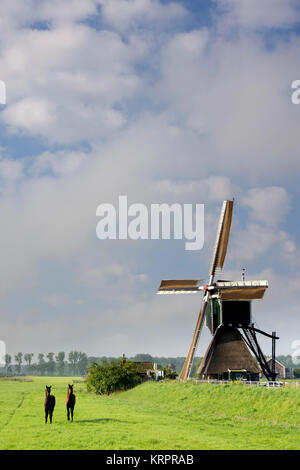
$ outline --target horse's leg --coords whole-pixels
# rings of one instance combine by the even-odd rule
[[[68,405],[67,407],[67,418],[69,422],[70,418],[70,413],[69,410],[70,412]]]
[[[53,410],[50,410],[49,415],[50,413],[50,424],[52,424],[52,418]]]
[[[47,408],[46,410],[45,408],[45,424],[47,424],[48,412]]]
[[[72,423],[73,421],[73,406],[71,409],[71,413]]]

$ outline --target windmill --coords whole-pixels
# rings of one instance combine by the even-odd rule
[[[276,333],[269,334],[256,328],[253,323],[251,309],[253,300],[262,299],[268,286],[267,280],[246,281],[244,268],[241,281],[215,280],[216,268],[223,268],[228,245],[233,211],[233,200],[227,200],[223,202],[210,271],[208,284],[202,285],[200,280],[162,280],[157,294],[204,293],[202,305],[197,321],[189,351],[180,375],[180,379],[185,380],[189,378],[195,353],[204,321],[213,336],[198,370],[199,375],[206,378],[231,378],[244,377],[250,380],[257,380],[261,371],[268,380],[274,381],[276,377],[275,368],[275,347]],[[272,339],[272,362],[270,367],[259,345],[256,333],[264,335]]]

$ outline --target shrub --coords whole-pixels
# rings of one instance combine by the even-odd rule
[[[137,373],[137,365],[130,361],[115,360],[111,362],[104,362],[100,364],[94,363],[88,368],[87,383],[87,387],[89,391],[92,391],[98,394],[106,394],[108,395],[114,392],[126,390],[135,386],[140,383],[140,379]]]
[[[163,368],[164,374],[164,378],[167,379],[172,379],[172,380],[176,379],[177,375],[176,371],[172,370],[173,369],[169,366],[167,366]]]
[[[300,378],[300,370],[299,368],[295,368],[293,371],[293,374],[295,378]]]

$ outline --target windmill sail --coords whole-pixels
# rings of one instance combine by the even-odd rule
[[[192,341],[189,351],[179,377],[181,380],[185,380],[189,377],[197,345],[202,328],[204,322],[205,314],[207,306],[207,301],[205,301],[201,310],[198,317],[197,322]]]
[[[215,273],[216,268],[223,268],[224,263],[226,255],[228,244],[231,225],[233,209],[233,201],[229,200],[223,201],[223,204],[219,223],[218,230],[214,250],[210,273],[211,279],[212,280]]]
[[[213,258],[211,266],[209,285],[213,285],[213,280],[216,268],[219,267],[222,269],[224,264],[228,244],[231,225],[233,209],[233,201],[227,200],[223,202],[223,203],[214,250]],[[187,357],[180,375],[180,379],[185,380],[189,377],[194,357],[195,352],[204,321],[206,311],[208,303],[208,297],[206,300],[200,313],[197,322],[192,342]]]
[[[221,300],[251,300],[262,299],[268,286],[268,281],[264,280],[260,280],[258,281],[233,281],[235,282],[227,281],[219,281],[215,283],[216,286],[219,290],[219,296]]]
[[[157,293],[160,294],[185,293],[195,293],[199,292],[199,280],[162,280]]]

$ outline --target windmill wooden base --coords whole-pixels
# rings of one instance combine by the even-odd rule
[[[251,354],[241,334],[237,328],[231,327],[220,326],[214,335],[202,361],[197,372],[200,378],[205,379],[211,379],[224,380],[240,378],[255,381],[259,380],[259,374],[261,370],[258,364]]]

